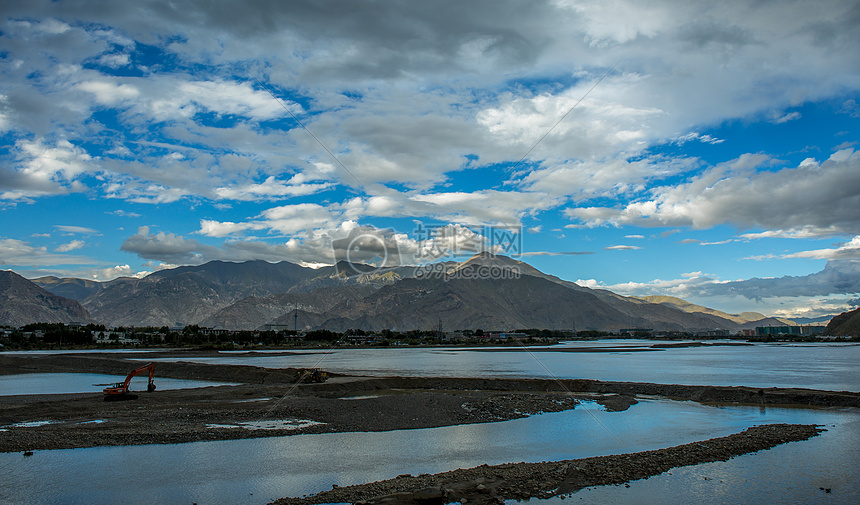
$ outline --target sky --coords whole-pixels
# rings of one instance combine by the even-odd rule
[[[481,249],[506,254],[566,280],[627,295],[669,295],[732,313],[751,311],[788,318],[840,313],[860,303],[860,3],[843,1],[460,1],[79,1],[11,0],[0,3],[0,267],[34,278],[46,275],[104,280],[215,260],[287,261],[315,267],[342,259],[389,265],[465,259]]]

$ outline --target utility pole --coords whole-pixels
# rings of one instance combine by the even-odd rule
[[[294,322],[294,332],[297,336],[297,321],[298,315],[297,302],[295,303]]]

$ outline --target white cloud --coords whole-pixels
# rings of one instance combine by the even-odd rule
[[[794,120],[798,119],[802,116],[799,112],[795,111],[794,112],[783,114],[785,115],[776,115],[772,120],[773,123],[778,124],[782,124]]]
[[[727,223],[743,228],[762,228],[770,230],[784,230],[790,233],[860,233],[860,179],[856,175],[860,169],[860,155],[849,149],[838,151],[820,165],[805,163],[796,168],[787,168],[774,172],[750,173],[749,168],[766,164],[769,160],[764,156],[745,155],[730,163],[717,166],[694,178],[690,182],[655,190],[655,198],[636,201],[621,208],[591,207],[567,209],[564,213],[588,226],[598,226],[607,224],[649,226],[690,226],[694,228],[707,228]]]
[[[199,112],[206,111],[218,114],[228,114],[248,117],[255,120],[270,120],[289,113],[267,92],[253,89],[249,83],[217,80],[207,81],[189,81],[178,79],[159,79],[154,82],[160,89],[150,86],[139,110],[158,120],[168,120],[176,118],[188,118]],[[296,103],[280,101],[295,114],[302,113],[300,106]]]
[[[275,176],[270,176],[263,183],[255,184],[247,184],[235,187],[226,187],[216,188],[215,192],[220,198],[232,200],[249,201],[267,200],[310,195],[331,188],[332,183],[298,183],[302,178],[296,175],[290,181],[282,181],[276,180]]]
[[[61,253],[75,250],[80,249],[86,246],[86,242],[79,240],[73,240],[70,242],[59,246],[54,250]]]
[[[54,225],[53,227],[58,230],[66,234],[76,234],[97,235],[101,235],[101,233],[94,229],[87,227],[78,226],[70,225]]]
[[[804,251],[782,255],[781,258],[798,258],[821,259],[847,259],[851,258],[856,259],[860,259],[860,236],[855,236],[852,240],[844,244],[837,248],[821,249],[816,250]]]
[[[638,246],[624,245],[615,245],[613,246],[608,246],[603,249],[608,250],[639,250],[642,248]]]
[[[674,139],[674,143],[678,145],[682,145],[688,142],[693,141],[698,141],[703,143],[712,144],[719,144],[725,141],[725,139],[721,139],[715,138],[708,134],[702,135],[697,132],[691,132],[684,135],[678,137]]]
[[[86,264],[92,263],[91,259],[79,256],[59,254],[55,254],[48,252],[47,248],[34,246],[26,242],[14,239],[8,239],[0,238],[0,265],[21,266],[40,266],[63,265]]]
[[[125,84],[118,85],[111,82],[103,81],[86,81],[78,84],[75,87],[81,90],[92,94],[99,103],[106,104],[112,104],[137,98],[140,94],[139,90],[132,86]]]
[[[225,237],[230,235],[242,233],[247,230],[260,229],[265,228],[265,225],[254,223],[244,223],[222,222],[211,220],[200,220],[200,230],[196,233],[211,237]]]
[[[115,279],[119,277],[129,277],[142,278],[152,272],[148,271],[140,271],[136,272],[127,264],[125,265],[119,265],[102,269],[95,270],[90,274],[90,278],[97,281],[103,282]]]
[[[102,65],[113,68],[123,67],[128,65],[130,61],[130,58],[128,54],[111,54],[101,56],[98,61]]]
[[[106,198],[120,198],[135,203],[159,204],[175,202],[192,193],[184,189],[167,187],[159,184],[133,180],[124,180],[107,183],[103,186]]]
[[[97,170],[90,155],[81,148],[65,140],[58,141],[52,146],[47,144],[42,140],[31,141],[18,139],[15,144],[18,164],[16,171],[3,175],[4,168],[0,168],[0,200],[23,200],[41,195],[65,193],[71,191],[81,191],[85,188],[76,179],[84,173]]]

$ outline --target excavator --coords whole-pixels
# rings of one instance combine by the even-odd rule
[[[137,395],[129,394],[129,385],[133,377],[148,372],[149,376],[149,380],[147,388],[147,392],[152,392],[157,388],[153,382],[154,370],[154,363],[150,363],[133,370],[129,373],[123,382],[111,384],[103,390],[104,396],[104,400],[119,400],[136,399]]]
[[[308,368],[304,369],[299,369],[300,374],[300,381],[307,383],[321,383],[326,381],[328,377],[328,373],[318,368]]]

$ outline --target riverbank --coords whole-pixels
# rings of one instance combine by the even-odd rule
[[[735,456],[768,449],[784,443],[807,440],[825,430],[812,425],[771,424],[753,427],[736,434],[662,449],[635,453],[551,462],[506,464],[462,469],[431,475],[402,475],[393,479],[354,486],[338,487],[311,496],[278,499],[271,505],[312,505],[328,503],[358,503],[370,505],[438,505],[455,502],[472,505],[498,504],[508,500],[565,496],[585,487],[607,485],[617,485],[657,475],[677,467],[727,460]]]

